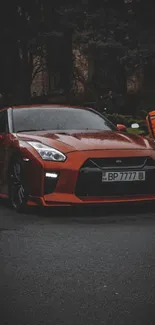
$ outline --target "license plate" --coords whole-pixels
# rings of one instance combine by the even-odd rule
[[[145,181],[145,171],[129,171],[125,172],[103,172],[102,177],[102,182],[120,182],[127,181],[125,182],[136,181]]]

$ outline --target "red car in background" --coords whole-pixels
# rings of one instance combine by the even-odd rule
[[[27,205],[48,206],[65,206],[74,205],[97,204],[115,202],[126,202],[155,200],[155,142],[153,140],[132,134],[125,133],[125,128],[120,125],[116,127],[102,115],[93,110],[88,108],[51,105],[44,105],[32,106],[23,106],[6,108],[0,111],[0,196],[8,198],[14,208],[18,211],[22,211]]]

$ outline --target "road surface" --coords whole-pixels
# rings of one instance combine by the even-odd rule
[[[30,211],[25,215],[20,215],[10,210],[1,201],[0,211],[0,325],[122,325],[155,325],[155,215],[153,207],[137,207],[133,205],[126,207],[99,209],[80,211],[63,210],[58,212],[54,211],[51,218],[51,211]]]

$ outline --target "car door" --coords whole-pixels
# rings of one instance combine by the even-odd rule
[[[155,111],[150,111],[152,112],[149,112],[146,118],[146,121],[150,136],[154,138],[155,138]]]
[[[4,177],[5,173],[4,172],[5,168],[5,164],[7,152],[8,134],[9,133],[8,126],[8,117],[7,110],[3,110],[1,111],[0,112],[0,192],[2,189],[3,184],[4,186]]]

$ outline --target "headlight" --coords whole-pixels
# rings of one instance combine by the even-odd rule
[[[28,141],[29,144],[39,153],[43,160],[52,161],[62,162],[66,160],[66,156],[64,154],[57,150],[51,147],[45,145],[39,142],[35,142],[31,141],[31,142]]]

